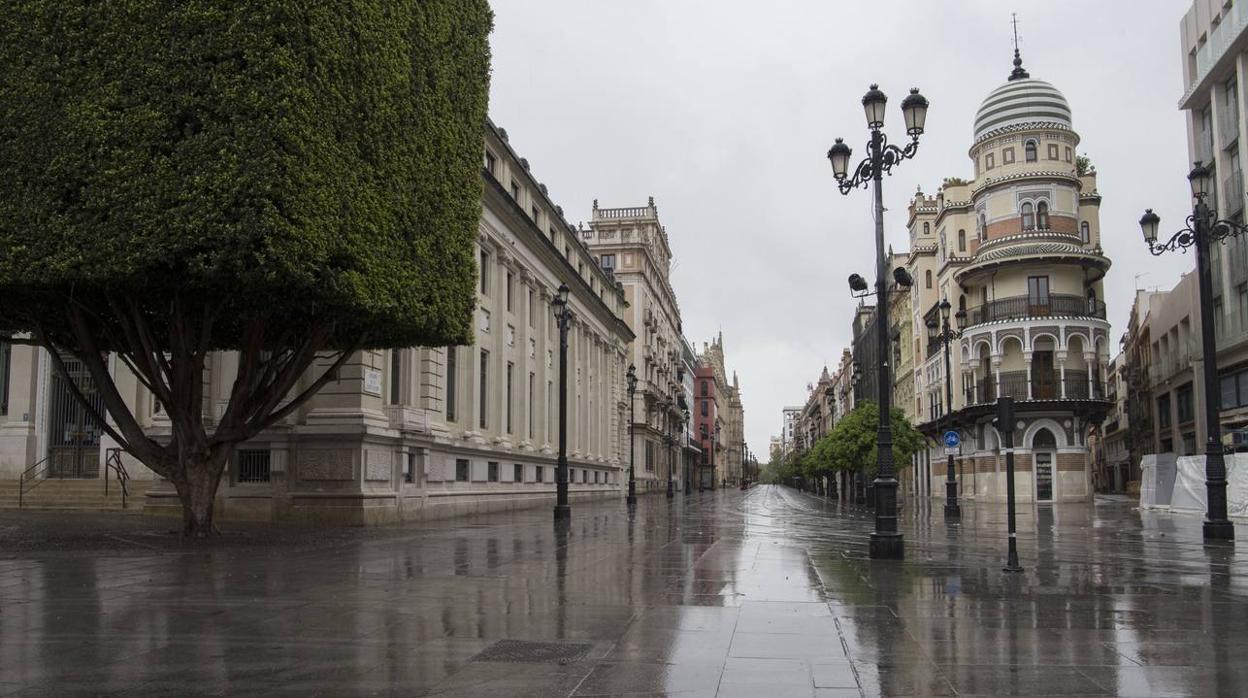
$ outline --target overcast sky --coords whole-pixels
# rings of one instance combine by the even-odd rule
[[[973,116],[985,95],[1005,81],[1012,67],[1011,11],[1018,12],[1023,59],[1032,77],[1050,82],[1066,95],[1085,152],[1098,169],[1104,249],[1114,262],[1105,284],[1115,352],[1136,286],[1170,288],[1193,263],[1192,255],[1153,258],[1142,244],[1137,220],[1147,206],[1161,215],[1163,232],[1179,228],[1188,208],[1185,120],[1176,105],[1182,91],[1178,21],[1191,2],[1172,0],[1132,0],[1128,2],[959,0],[955,2],[816,0],[496,0],[490,114],[573,222],[589,219],[593,198],[605,207],[642,205],[653,195],[674,252],[672,277],[687,337],[699,348],[722,330],[728,368],[740,375],[750,449],[765,460],[769,436],[780,433],[782,406],[804,404],[807,385],[850,344],[853,307],[845,280],[852,271],[873,278],[874,253],[869,192],[837,193],[825,152],[840,135],[861,155],[867,135],[859,99],[873,81],[891,97],[885,128],[898,141],[903,135],[899,102],[911,86],[919,86],[932,105],[918,156],[885,180],[886,237],[896,250],[906,249],[905,206],[918,185],[932,194],[946,175],[970,178]]]

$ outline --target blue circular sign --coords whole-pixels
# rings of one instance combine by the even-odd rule
[[[944,433],[944,445],[949,448],[955,448],[959,446],[960,442],[960,438],[957,432],[952,430]]]

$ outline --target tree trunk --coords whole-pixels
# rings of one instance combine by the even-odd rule
[[[188,456],[179,474],[170,478],[176,489],[183,508],[183,538],[206,538],[218,534],[213,522],[215,496],[219,486],[225,462],[225,458],[215,454],[205,454],[201,456]]]

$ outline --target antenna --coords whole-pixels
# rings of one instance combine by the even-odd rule
[[[1009,77],[1010,81],[1030,78],[1029,74],[1022,66],[1022,61],[1019,48],[1019,41],[1017,29],[1018,25],[1016,13],[1011,13],[1012,15],[1014,49],[1013,70]]]
[[[1017,17],[1017,13],[1011,13],[1012,17],[1013,33],[1013,39],[1016,55],[1019,50],[1019,44],[1017,26],[1018,28]]]

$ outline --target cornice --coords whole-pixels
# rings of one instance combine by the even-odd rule
[[[1072,127],[1060,122],[1046,121],[1033,121],[1024,123],[1012,124],[986,132],[974,140],[973,147],[977,146],[986,141],[998,136],[1019,131],[1044,130],[1054,130],[1075,133]]]

